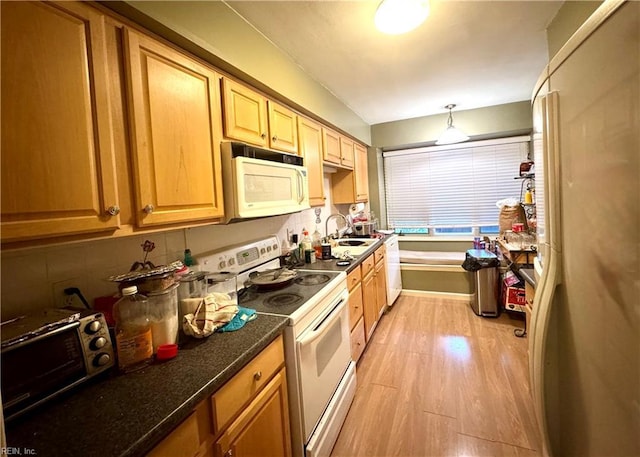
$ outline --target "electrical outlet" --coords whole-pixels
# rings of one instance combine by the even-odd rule
[[[75,299],[73,295],[66,295],[64,292],[65,289],[73,287],[79,287],[81,281],[80,278],[73,278],[53,283],[52,285],[53,303],[55,308],[61,308],[67,306],[73,306],[75,303]]]

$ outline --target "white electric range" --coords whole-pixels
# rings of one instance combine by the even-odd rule
[[[261,272],[280,267],[280,243],[275,235],[266,238],[196,256],[202,270],[213,272],[232,272],[238,274],[239,304],[244,307],[255,309],[258,314],[271,314],[289,317],[289,323],[284,332],[285,358],[290,412],[293,455],[310,457],[329,456],[354,396],[356,388],[356,376],[355,363],[351,359],[348,303],[349,297],[345,272],[296,269],[297,276],[280,288],[259,288],[253,285],[243,288],[252,272]]]

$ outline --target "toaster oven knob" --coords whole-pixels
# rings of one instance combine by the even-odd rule
[[[102,337],[97,337],[92,340],[90,344],[90,348],[93,350],[97,350],[100,349],[105,346],[107,342],[106,338]]]
[[[94,334],[98,332],[101,328],[102,326],[100,322],[101,321],[95,320],[86,325],[85,328],[85,332],[88,334]]]
[[[107,365],[111,360],[111,358],[109,354],[105,353],[100,353],[93,361],[93,365],[99,367]]]

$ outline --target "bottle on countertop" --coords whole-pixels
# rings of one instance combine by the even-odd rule
[[[199,267],[198,263],[193,257],[190,249],[186,248],[184,252],[184,258],[183,262],[185,266],[186,266],[192,271],[199,271]]]
[[[312,246],[315,251],[316,260],[317,259],[321,259],[322,257],[322,236],[318,230],[317,226],[317,224],[314,232],[312,236]]]
[[[144,367],[151,363],[153,355],[153,345],[151,324],[149,318],[148,300],[145,295],[139,294],[136,286],[122,288],[122,298],[115,303],[113,311],[115,322],[115,335],[119,370],[126,372],[130,372]]]
[[[312,241],[309,235],[309,232],[305,229],[303,229],[302,236],[301,244],[303,252],[307,250],[313,249],[312,248]]]

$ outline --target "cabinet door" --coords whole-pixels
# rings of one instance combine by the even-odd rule
[[[379,313],[378,313],[376,284],[375,283],[374,271],[370,271],[364,278],[362,281],[362,296],[363,298],[365,335],[367,342],[369,341],[376,325]]]
[[[362,287],[360,283],[349,293],[349,323],[350,329],[353,329],[357,323],[363,315],[363,306]]]
[[[375,276],[376,300],[378,313],[378,317],[382,315],[386,308],[387,304],[387,279],[386,264],[384,260],[383,260],[376,264],[375,271]]]
[[[355,201],[360,202],[368,201],[369,198],[368,193],[368,170],[367,151],[365,147],[357,143],[354,146],[354,160],[355,190]]]
[[[227,78],[222,78],[223,94],[223,107],[224,133],[225,137],[245,142],[266,148],[269,143],[267,132],[267,112],[266,99],[261,95],[245,86]]]
[[[120,222],[116,184],[106,57],[104,17],[94,9],[81,3],[54,3],[1,2],[1,150],[1,197],[2,241],[117,229]]]
[[[354,143],[350,138],[340,136],[340,144],[341,158],[340,162],[343,167],[347,168],[352,169],[354,165]]]
[[[221,128],[219,107],[218,76],[215,72],[180,53],[147,37],[126,29],[125,40],[127,61],[127,80],[129,88],[133,164],[137,206],[136,213],[138,225],[143,226],[222,217],[224,211],[221,180],[220,153]]]
[[[322,127],[318,124],[306,118],[298,117],[298,124],[299,146],[300,155],[304,158],[304,165],[307,169],[308,174],[309,200],[311,206],[322,206],[325,202],[323,177],[322,132]]]
[[[287,391],[284,367],[265,387],[230,426],[225,430],[216,443],[217,456],[252,457],[258,456],[271,457],[284,457],[291,456],[291,451]]]
[[[275,102],[269,100],[267,103],[268,107],[269,125],[269,142],[270,148],[295,154],[298,154],[298,133],[297,114],[289,109]]]
[[[341,163],[340,138],[339,134],[327,128],[323,128],[323,161],[331,163],[338,165],[342,164]]]

